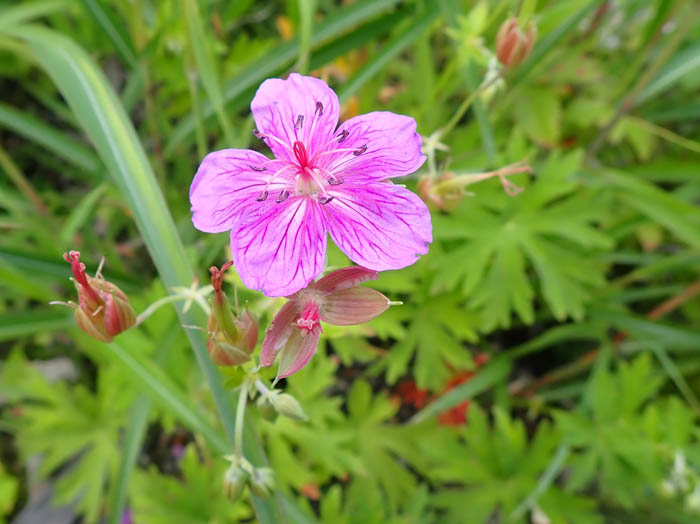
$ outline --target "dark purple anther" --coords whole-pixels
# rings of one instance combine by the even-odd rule
[[[324,197],[320,197],[319,200],[320,204],[325,205],[331,202],[334,198],[334,196],[327,197],[323,196]]]
[[[355,156],[359,156],[367,151],[367,145],[365,144],[355,151],[353,151],[353,155]]]
[[[259,202],[261,202],[267,199],[269,193],[267,192],[269,191],[264,191],[255,199]]]
[[[319,117],[320,116],[323,114],[323,105],[321,102],[317,101],[316,104],[316,113]]]
[[[339,185],[343,183],[343,181],[342,179],[338,179],[334,177],[329,177],[328,180],[327,179],[329,185]]]
[[[259,131],[255,129],[254,131],[253,129],[253,133],[255,137],[261,140],[263,140],[265,139],[265,135]]]
[[[349,135],[349,131],[345,130],[341,130],[341,135],[338,140],[338,143],[342,143]]]
[[[249,164],[249,168],[257,172],[262,172],[267,171],[267,168],[265,167],[261,167],[250,165]]]
[[[282,191],[276,200],[276,203],[280,203],[284,201],[289,197],[290,193],[291,192],[284,190],[286,191]]]
[[[304,119],[304,115],[299,114],[298,116],[294,126],[295,130],[298,130],[302,128],[302,126]]]

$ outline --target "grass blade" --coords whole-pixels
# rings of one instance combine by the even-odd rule
[[[195,277],[170,213],[136,133],[116,94],[83,49],[67,38],[51,30],[35,26],[23,26],[12,31],[14,35],[28,44],[35,54],[38,61],[53,80],[75,114],[87,134],[92,140],[114,180],[132,209],[134,218],[156,267],[166,288],[190,285]],[[230,441],[234,439],[235,425],[229,395],[223,388],[218,371],[208,355],[203,334],[191,329],[186,331],[199,365],[208,383],[223,426]],[[279,522],[280,507],[270,501],[254,497],[253,502],[260,522]],[[205,319],[202,313],[193,308],[184,313],[179,305],[177,311],[182,325],[204,325]],[[246,454],[253,443],[248,440]]]
[[[410,422],[415,423],[420,423],[447,410],[483,392],[489,388],[503,380],[509,373],[511,365],[510,359],[505,357],[497,357],[485,366],[477,373],[475,377],[468,381],[455,387],[444,395],[429,404],[411,418]]]
[[[265,79],[277,73],[292,63],[299,53],[299,44],[296,39],[291,42],[280,44],[225,84],[223,91],[224,102],[228,104],[256,88]],[[356,25],[360,24],[389,9],[399,2],[396,0],[366,0],[341,9],[330,15],[322,22],[318,24],[311,40],[311,48],[323,44],[331,38],[342,40],[343,35]],[[195,130],[195,121],[192,115],[188,115],[173,129],[163,151],[166,157],[172,154],[177,147],[192,136]],[[215,114],[211,104],[203,104],[201,115],[204,120]]]
[[[113,14],[108,11],[98,0],[82,0],[83,5],[114,46],[119,54],[132,70],[136,69],[138,62],[137,54],[126,29],[125,30]]]
[[[79,141],[70,137],[32,115],[19,111],[8,105],[0,102],[0,125],[29,140],[38,144],[79,168],[89,173],[96,173],[100,165],[100,161],[93,151]]]
[[[74,325],[73,312],[66,307],[60,307],[56,306],[49,309],[26,311],[15,313],[5,313],[0,316],[0,341],[10,340],[14,338],[46,332],[62,330]]]
[[[197,2],[193,0],[185,0],[184,5],[188,31],[188,43],[191,49],[201,81],[224,133],[227,143],[231,144],[235,142],[233,128],[225,110],[223,97],[220,86],[219,75],[207,44],[207,40]]]
[[[420,35],[437,17],[441,13],[437,5],[433,5],[429,10],[418,17],[402,32],[397,35],[389,42],[376,54],[347,82],[339,93],[339,98],[342,103],[346,101],[385,66],[409,45],[413,43]]]

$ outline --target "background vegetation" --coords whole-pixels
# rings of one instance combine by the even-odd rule
[[[315,1],[36,0],[3,2],[0,12],[0,352],[0,515],[30,519],[48,498],[85,522],[190,523],[258,522],[399,523],[688,523],[700,521],[700,359],[700,162],[700,29],[696,2],[683,0]],[[278,493],[270,499],[227,500],[220,486],[233,429],[231,389],[236,372],[216,369],[207,357],[202,334],[177,326],[205,324],[198,309],[166,308],[106,346],[76,328],[69,309],[47,306],[74,294],[63,252],[78,248],[91,273],[105,254],[105,275],[128,293],[137,312],[175,287],[208,278],[207,267],[227,260],[227,235],[201,235],[190,223],[188,188],[199,161],[211,149],[255,146],[248,105],[261,80],[297,69],[326,79],[339,92],[344,116],[383,109],[414,116],[425,138],[443,126],[493,68],[494,40],[500,24],[513,14],[537,26],[537,42],[529,58],[487,89],[443,141],[450,151],[435,150],[436,175],[483,172],[527,159],[534,171],[508,177],[524,191],[510,197],[496,177],[473,185],[433,213],[435,240],[430,253],[409,269],[382,274],[376,288],[403,304],[365,326],[327,329],[317,358],[284,385],[309,415],[308,423],[282,418],[270,423],[251,408],[246,426],[246,456],[275,469]],[[239,288],[239,298],[267,324],[281,303]],[[347,263],[337,249],[328,255],[331,266]],[[405,183],[414,189],[428,166]]]

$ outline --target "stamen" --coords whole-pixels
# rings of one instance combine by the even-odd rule
[[[286,143],[274,135],[270,134],[271,135],[263,134],[257,130],[253,130],[253,134],[259,139],[263,141],[269,139],[279,144],[286,149],[288,152],[293,153],[292,148]]]
[[[331,202],[335,197],[333,196],[327,197],[323,196],[319,198],[319,200],[320,204],[325,205]]]
[[[359,150],[353,151],[353,155],[358,156],[359,156],[367,151],[367,145],[365,144],[358,149]]]
[[[260,194],[256,199],[259,202],[266,200],[269,194],[268,189],[274,181],[287,171],[291,169],[297,169],[297,166],[289,162],[286,166],[280,169],[272,175],[265,185],[263,190]]]
[[[318,171],[323,172],[323,174],[327,176],[327,181],[329,185],[338,185],[342,184],[345,180],[337,178],[332,172],[324,168],[320,167],[316,167],[315,169],[320,170]]]
[[[316,104],[316,113],[318,116],[322,116],[324,107],[323,108],[323,104],[319,101],[317,101]]]
[[[302,128],[302,126],[304,119],[304,115],[300,114],[297,117],[297,119],[294,125],[295,130],[298,130]]]
[[[282,191],[276,200],[276,203],[280,203],[284,201],[290,196],[290,192],[286,190],[285,190],[283,191]]]
[[[268,191],[263,191],[256,199],[256,201],[261,202],[266,200],[269,194]]]
[[[343,148],[333,149],[321,152],[317,154],[312,158],[310,163],[314,163],[318,158],[339,153],[353,153],[356,157],[367,151],[367,147],[368,146],[364,145],[358,149],[359,148]]]
[[[341,143],[346,140],[346,139],[349,135],[349,131],[348,131],[344,129],[344,130],[341,131],[341,135],[337,141],[339,143]]]
[[[249,168],[257,172],[262,172],[267,171],[267,168],[265,167],[261,167],[250,165],[249,164]]]

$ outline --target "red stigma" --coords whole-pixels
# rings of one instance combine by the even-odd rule
[[[64,259],[72,265],[72,272],[76,281],[83,286],[90,297],[94,300],[99,300],[99,296],[90,285],[87,279],[85,272],[86,266],[80,262],[80,252],[71,250],[69,253],[64,253]]]
[[[293,149],[297,160],[299,164],[302,169],[309,165],[309,161],[307,153],[305,148],[303,144],[299,141],[295,141],[293,145]]]

